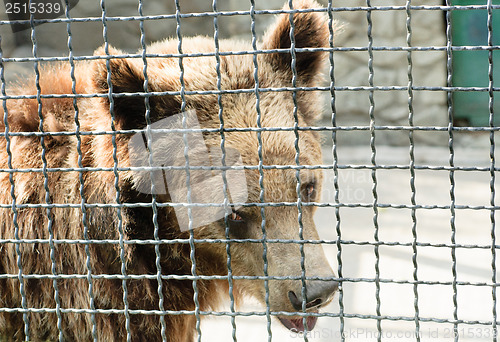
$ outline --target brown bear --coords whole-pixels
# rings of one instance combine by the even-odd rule
[[[338,285],[321,247],[313,219],[322,184],[322,170],[306,166],[321,164],[322,158],[318,133],[311,130],[293,128],[313,125],[322,110],[318,94],[313,91],[300,90],[294,95],[290,87],[313,87],[320,84],[327,51],[301,49],[329,47],[329,25],[324,13],[300,10],[292,15],[294,28],[291,40],[290,13],[280,14],[258,47],[272,52],[256,54],[215,54],[214,40],[207,37],[182,38],[182,54],[202,54],[195,56],[178,55],[178,40],[171,39],[148,46],[147,53],[171,56],[125,58],[121,51],[109,47],[98,49],[93,60],[76,62],[73,76],[69,63],[40,68],[39,79],[25,80],[5,92],[10,97],[3,101],[0,148],[0,340],[122,341],[193,341],[199,318],[233,295],[236,307],[245,296],[253,296],[269,308],[268,316],[275,317],[290,330],[313,329],[319,308],[330,302]],[[232,187],[205,186],[203,190],[218,199],[225,191],[224,216],[192,224],[199,215],[192,199],[187,205],[175,200],[169,185],[166,191],[154,190],[155,163],[148,168],[133,167],[130,143],[135,133],[144,138],[144,156],[151,154],[151,127],[157,122],[187,112],[194,113],[203,142],[209,150],[225,149],[237,151],[244,180],[245,203],[231,204]],[[252,45],[232,40],[220,40],[219,52],[252,51]],[[294,1],[294,9],[321,8],[312,0]],[[187,210],[188,227],[181,227],[181,208],[190,208],[194,210]],[[188,145],[180,128],[178,146]],[[179,170],[196,176],[186,160],[186,167]],[[157,155],[171,155],[170,150],[156,151]],[[291,52],[292,41],[298,51]]]

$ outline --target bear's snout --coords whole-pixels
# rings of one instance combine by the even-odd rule
[[[306,309],[318,308],[330,302],[338,288],[339,285],[338,282],[331,280],[317,280],[315,281],[306,282]],[[294,309],[298,311],[302,310],[303,299],[302,294],[302,288],[297,291],[288,291],[288,297]]]

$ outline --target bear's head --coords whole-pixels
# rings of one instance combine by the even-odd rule
[[[166,40],[148,47],[145,55],[138,54],[133,58],[123,58],[121,51],[108,47],[99,49],[97,55],[114,56],[94,61],[95,92],[110,95],[100,99],[100,106],[112,112],[115,129],[132,131],[117,138],[120,166],[140,166],[144,168],[124,172],[121,181],[128,197],[123,201],[134,202],[155,201],[159,206],[157,217],[159,238],[191,239],[195,247],[196,271],[198,275],[227,275],[230,266],[234,293],[255,296],[273,312],[282,312],[278,317],[288,329],[304,330],[302,315],[287,314],[283,312],[315,312],[330,301],[338,286],[321,246],[313,218],[315,211],[314,202],[320,202],[322,171],[312,166],[322,164],[321,150],[318,134],[309,128],[322,111],[320,92],[313,89],[322,84],[323,63],[328,54],[324,49],[330,46],[330,28],[324,13],[309,10],[320,7],[312,0],[294,1],[294,12],[280,14],[258,46],[230,40],[219,40],[217,48],[212,38],[201,37]],[[129,219],[125,230],[131,239],[143,238],[152,239],[155,234],[150,213],[127,210],[135,219]],[[314,327],[317,318],[312,314],[305,319],[310,330]],[[174,257],[166,245],[161,254]],[[169,273],[168,261],[164,261],[163,273]],[[110,143],[102,138],[94,143]],[[190,246],[184,241],[185,252]],[[212,242],[199,242],[207,238]],[[148,261],[154,266],[155,259]]]

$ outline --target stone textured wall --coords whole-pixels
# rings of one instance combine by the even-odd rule
[[[407,47],[407,15],[405,10],[371,11],[373,47]],[[378,86],[407,86],[409,82],[408,73],[408,53],[404,51],[373,51],[373,85]],[[445,34],[444,13],[440,11],[411,10],[411,45],[416,46],[446,46]],[[408,125],[409,110],[408,101],[409,94],[406,90],[374,91],[374,113],[376,125]],[[411,58],[413,63],[412,74],[414,86],[444,86],[446,82],[446,56],[444,52],[431,51],[411,52]],[[358,52],[335,52],[335,80],[337,86],[369,86],[368,51]],[[415,125],[432,126],[447,126],[446,94],[438,91],[413,91],[413,112]],[[369,112],[370,104],[368,91],[338,91],[336,101],[339,125],[369,125]],[[336,17],[344,27],[343,32],[337,36],[336,45],[342,47],[367,47],[369,42],[367,12],[338,11]],[[376,141],[389,144],[404,145],[408,144],[408,133],[397,131],[376,131]],[[442,144],[446,139],[446,134],[435,132],[415,132],[415,140],[432,144]],[[370,134],[353,133],[339,133],[339,138],[366,144]],[[366,6],[366,0],[335,0],[335,6],[339,8],[345,6]],[[372,5],[406,6],[406,0],[389,0],[387,1],[372,1]],[[415,6],[422,5],[442,5],[440,0],[415,0],[410,3]]]
[[[372,12],[372,25],[373,47],[407,47],[406,11],[385,10]],[[408,56],[406,51],[373,51],[374,81],[374,86],[408,86]],[[440,11],[413,10],[411,14],[412,46],[445,46],[444,14]],[[408,91],[393,90],[389,91],[375,91],[373,96],[375,121],[376,125],[408,125]],[[340,86],[369,86],[368,51],[348,52],[340,51],[335,53],[335,85]],[[412,76],[414,86],[444,86],[446,79],[446,57],[444,52],[424,51],[411,53],[413,64]],[[447,122],[446,97],[443,92],[431,91],[413,91],[414,125],[444,126]],[[369,91],[336,91],[337,125],[369,125]],[[368,47],[367,11],[334,11],[334,17],[342,26],[341,33],[337,35],[336,45],[340,47]],[[38,56],[59,56],[68,54],[66,23],[52,23],[36,26],[36,39],[38,43]],[[88,55],[104,43],[102,21],[71,23],[74,55]],[[123,50],[133,52],[140,48],[140,30],[139,21],[107,21],[107,34],[110,44]],[[0,31],[3,54],[7,57],[25,57],[32,56],[29,30],[14,36],[7,25],[0,25]],[[236,37],[250,41],[251,37],[250,30],[251,21],[249,15],[219,16],[219,38]],[[144,21],[146,42],[151,42],[176,35],[176,19],[159,19]],[[213,16],[181,19],[181,33],[186,36],[199,34],[214,36]],[[108,16],[138,16],[138,0],[107,0],[106,7]],[[99,19],[102,14],[99,1],[82,0],[70,11],[73,18],[91,17]],[[144,0],[143,15],[175,14],[175,1],[152,1]],[[376,131],[377,143],[401,145],[408,144],[408,133],[400,131]],[[212,1],[198,0],[180,0],[182,13],[212,12]],[[338,141],[348,144],[367,144],[370,137],[368,132],[339,132]],[[249,0],[219,0],[217,6],[220,11],[250,10]],[[18,77],[20,72],[32,72],[32,62],[6,63],[6,76],[9,80]],[[416,132],[415,140],[431,144],[442,143],[446,137],[446,132]],[[284,0],[256,0],[256,9],[278,9],[282,7]],[[273,15],[259,15],[256,19],[257,34],[261,37],[267,25],[273,20]],[[334,8],[366,6],[366,0],[334,0]],[[407,2],[403,0],[372,0],[372,5],[404,6]],[[414,0],[411,5],[441,5],[441,0]],[[331,115],[327,111],[323,124],[329,124]],[[327,6],[327,0],[319,0],[323,5]],[[7,19],[2,10],[0,18]],[[326,108],[330,101],[325,100]]]

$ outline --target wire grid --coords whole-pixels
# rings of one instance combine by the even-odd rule
[[[496,231],[495,212],[500,208],[495,202],[495,172],[499,171],[495,161],[495,133],[500,128],[494,125],[494,92],[500,90],[493,82],[493,51],[500,50],[500,46],[493,44],[493,10],[500,7],[489,0],[483,5],[456,6],[449,0],[443,6],[415,6],[408,0],[404,6],[374,6],[367,0],[365,6],[335,7],[330,0],[327,7],[302,10],[294,9],[292,0],[288,0],[289,10],[256,10],[254,0],[250,0],[250,11],[217,11],[217,0],[212,1],[213,12],[195,13],[181,13],[179,0],[175,1],[175,14],[147,16],[142,13],[143,1],[138,0],[138,15],[118,17],[107,16],[105,0],[100,0],[102,17],[71,18],[67,0],[64,18],[29,20],[32,46],[32,58],[5,58],[1,52],[0,77],[8,160],[8,168],[0,171],[9,174],[12,204],[0,203],[0,208],[12,209],[13,214],[14,238],[0,237],[0,244],[15,243],[18,274],[0,274],[0,279],[19,279],[22,300],[20,308],[0,307],[0,312],[23,312],[25,340],[30,340],[29,312],[56,312],[60,342],[63,338],[61,316],[67,313],[85,313],[91,316],[93,340],[100,338],[94,315],[117,313],[126,316],[127,341],[131,341],[130,314],[160,315],[162,340],[166,341],[165,315],[195,315],[198,342],[202,340],[201,316],[229,316],[231,320],[232,338],[236,342],[236,316],[266,316],[268,341],[272,341],[271,316],[292,315],[307,316],[330,317],[340,321],[340,340],[346,340],[345,320],[353,318],[376,321],[378,342],[382,340],[383,321],[406,321],[415,323],[415,340],[420,341],[420,322],[448,323],[454,325],[454,340],[459,340],[459,327],[466,325],[492,326],[492,340],[497,341],[496,264]],[[111,116],[115,97],[144,96],[147,144],[151,145],[149,97],[155,95],[180,95],[184,112],[186,104],[186,95],[217,95],[219,128],[187,129],[185,116],[182,129],[168,131],[183,132],[185,165],[188,193],[188,203],[157,203],[152,181],[152,203],[120,203],[119,171],[157,171],[150,156],[149,167],[118,167],[116,135],[141,133],[145,130],[116,130],[113,122],[110,131],[80,131],[78,98],[102,97],[109,99]],[[337,247],[338,276],[334,279],[341,283],[375,283],[376,315],[345,313],[344,291],[341,285],[337,297],[339,310],[304,314],[306,302],[302,303],[302,313],[272,312],[269,306],[269,280],[302,280],[302,297],[306,298],[305,280],[332,280],[328,278],[306,276],[305,268],[304,243],[332,245]],[[225,221],[225,239],[194,239],[191,208],[217,205],[228,211],[231,205],[260,207],[263,239],[230,239],[227,215]],[[452,52],[457,51],[488,50],[488,87],[457,87],[452,84]],[[453,46],[451,32],[451,11],[487,9],[488,44],[484,46]],[[489,92],[489,127],[454,127],[452,95],[456,91]],[[326,12],[329,20],[330,34],[328,48],[296,48],[294,40],[293,13]],[[490,167],[467,167],[455,165],[454,134],[466,131],[489,131]],[[291,26],[291,49],[258,50],[255,20],[257,15],[289,13]],[[455,211],[465,209],[490,211],[491,229],[491,244],[477,245],[456,243]],[[486,206],[455,204],[455,171],[482,171],[490,174],[490,204]],[[412,11],[442,11],[446,19],[446,46],[412,46]],[[332,114],[330,126],[298,127],[297,91],[322,91],[330,94]],[[419,91],[438,91],[447,93],[448,127],[414,125],[413,93]],[[295,127],[261,127],[260,94],[266,92],[292,92],[294,104]],[[358,12],[366,13],[368,45],[364,47],[338,47],[333,44],[333,19],[336,12]],[[368,86],[335,86],[334,52],[367,51],[369,73]],[[406,51],[408,65],[407,86],[375,86],[374,81],[374,51]],[[447,78],[445,87],[414,85],[412,53],[419,51],[442,51],[446,52]],[[193,132],[219,132],[221,137],[222,168],[189,165],[186,133]],[[252,93],[256,96],[257,128],[225,128],[223,118],[222,94]],[[406,46],[373,46],[372,12],[400,11],[406,14]],[[451,250],[453,280],[449,282],[418,280],[418,247],[445,247]],[[181,19],[195,17],[213,17],[215,53],[183,53]],[[259,87],[257,55],[275,53],[291,53],[292,87],[264,88]],[[110,74],[110,58],[139,58],[143,60],[144,92],[121,94],[114,94]],[[448,132],[449,166],[416,165],[414,133],[420,131]],[[324,51],[329,53],[329,86],[297,87],[296,52]],[[255,89],[228,90],[221,87],[220,56],[253,55]],[[491,286],[492,305],[492,320],[462,320],[458,313],[458,296],[459,286]],[[333,163],[313,166],[299,165],[299,130],[323,131],[331,133]],[[337,126],[336,91],[368,91],[370,125]],[[458,281],[456,252],[458,248],[491,250],[491,283]],[[219,51],[219,18],[226,16],[247,16],[251,18],[252,49],[247,51]],[[450,205],[417,205],[416,170],[448,171]],[[330,207],[335,209],[337,239],[331,240],[304,239],[302,232],[301,209],[305,206]],[[185,91],[183,76],[183,58],[203,56],[216,58],[217,89],[206,91]],[[450,211],[451,243],[430,243],[418,242],[416,210],[446,209]],[[406,91],[408,95],[408,125],[376,125],[374,94],[380,91]],[[300,245],[302,274],[298,277],[268,276],[267,245],[271,243],[291,243]],[[295,134],[295,165],[263,165],[261,132],[276,132],[292,130]],[[181,91],[148,92],[147,59],[152,57],[179,58]],[[229,132],[249,132],[257,132],[259,165],[226,167],[225,134]],[[453,287],[453,319],[422,317],[419,310],[419,285],[444,285]],[[298,202],[268,203],[264,201],[263,170],[290,169],[296,171]],[[190,170],[222,169],[224,203],[193,203],[190,198]],[[337,133],[342,131],[367,131],[370,135],[371,163],[364,165],[343,165],[338,163]],[[382,165],[377,162],[376,135],[377,131],[406,131],[409,136],[409,165]],[[108,73],[108,94],[76,94],[75,61],[105,59]],[[333,170],[335,196],[333,202],[302,202],[300,198],[301,169]],[[409,209],[411,213],[413,242],[409,243],[384,241],[379,238],[379,210],[384,208]],[[410,174],[411,205],[379,202],[377,174],[378,170],[408,170]],[[403,246],[412,248],[413,279],[409,281],[380,278],[380,246]],[[178,54],[150,54],[146,50],[144,20],[175,19]],[[80,22],[102,22],[106,56],[75,56],[73,52],[71,24]],[[261,201],[253,203],[229,203],[226,173],[227,169],[258,170]],[[107,31],[107,22],[139,21],[142,52],[138,54],[110,55]],[[75,128],[75,132],[45,132],[43,128],[42,103],[43,98],[73,98]],[[412,284],[415,316],[389,316],[381,313],[380,287],[382,283]],[[259,243],[263,244],[264,276],[236,276],[232,272],[230,246],[234,243]],[[39,57],[35,23],[67,23],[69,56],[65,57]],[[371,175],[373,201],[369,203],[343,203],[340,199],[339,170],[369,170]],[[299,239],[267,239],[266,222],[264,207],[298,207]],[[371,208],[373,212],[374,242],[342,239],[341,208]],[[228,276],[197,276],[195,260],[196,243],[226,243]],[[266,290],[266,311],[236,312],[233,291],[233,279],[263,279]],[[343,277],[343,246],[349,245],[372,245],[376,260],[374,278]],[[157,207],[188,207],[190,230],[189,239],[161,240],[158,235]],[[110,135],[112,139],[114,167],[110,168],[89,168],[82,165],[81,137],[85,135]],[[41,94],[39,62],[64,61],[71,65],[72,92],[68,94]],[[36,99],[38,103],[39,132],[10,132],[6,101],[10,99]],[[77,138],[78,168],[51,168],[47,166],[45,136],[72,136]],[[151,206],[155,230],[153,240],[125,240],[121,209]],[[83,172],[113,171],[115,177],[116,203],[99,204],[87,202],[85,198]],[[218,279],[227,280],[229,285],[230,311],[201,311],[198,299],[197,280]],[[79,172],[81,202],[70,204],[51,203],[48,182],[49,172]],[[88,237],[87,211],[91,208],[117,208],[119,240],[93,240]],[[4,64],[32,61],[37,91],[36,95],[7,95]],[[19,169],[12,168],[11,137],[40,137],[43,168]],[[57,274],[54,253],[55,244],[85,244],[87,274],[75,275]],[[82,211],[84,238],[79,240],[55,239],[52,229],[53,208],[77,208]],[[158,281],[158,310],[133,310],[128,307],[127,279],[152,279]],[[191,280],[193,285],[195,310],[173,311],[165,310],[162,285],[168,279]],[[127,275],[124,250],[127,245],[153,244],[155,248],[157,274]],[[45,204],[16,204],[14,173],[42,173],[44,178]],[[191,275],[165,274],[160,265],[160,244],[189,244],[191,263]],[[114,244],[120,247],[121,274],[94,274],[90,265],[89,244]],[[48,219],[49,239],[23,239],[19,238],[18,211],[25,208],[44,208]],[[122,279],[124,309],[96,309],[94,305],[93,284],[94,279]],[[52,274],[44,275],[23,273],[20,245],[42,243],[49,244]],[[87,279],[90,309],[62,308],[59,301],[58,280],[65,279]],[[29,279],[53,279],[55,309],[27,307],[24,282]],[[9,21],[2,20],[0,25],[9,25]],[[172,166],[161,169],[180,169]],[[307,332],[302,339],[308,340]]]

